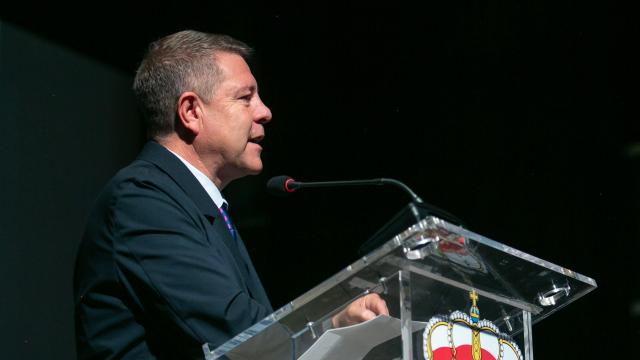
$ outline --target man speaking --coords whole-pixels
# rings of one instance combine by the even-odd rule
[[[273,310],[240,236],[227,211],[228,204],[220,192],[229,183],[246,175],[258,174],[262,169],[260,141],[265,137],[264,125],[271,121],[272,113],[259,97],[258,86],[246,61],[252,50],[247,45],[228,36],[189,31],[183,31],[165,37],[151,44],[137,72],[133,87],[151,138],[134,162],[117,173],[101,193],[89,218],[77,258],[74,279],[74,293],[78,358],[83,359],[154,359],[203,359],[202,344],[206,342],[217,346],[270,314]],[[357,300],[333,318],[333,326],[340,326],[360,322],[388,312],[383,300],[373,293]]]

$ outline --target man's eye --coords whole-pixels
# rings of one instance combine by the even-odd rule
[[[240,98],[241,100],[250,101],[252,97],[252,94],[247,94],[249,95],[241,96]]]

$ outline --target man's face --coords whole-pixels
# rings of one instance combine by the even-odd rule
[[[262,147],[258,144],[264,136],[263,124],[271,120],[271,112],[261,100],[258,94],[257,84],[247,64],[241,56],[230,53],[218,53],[216,57],[222,76],[222,81],[218,84],[213,97],[208,104],[203,105],[204,118],[202,130],[193,146],[198,147],[198,152],[212,159],[218,177],[226,183],[242,176],[259,173],[262,169],[262,162],[260,156]]]

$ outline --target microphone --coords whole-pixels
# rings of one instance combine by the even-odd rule
[[[381,228],[368,240],[360,246],[359,253],[363,255],[367,254],[391,238],[416,222],[422,220],[425,216],[434,215],[449,222],[460,226],[465,227],[464,222],[452,214],[431,204],[425,202],[406,185],[398,180],[387,178],[383,178],[364,180],[331,181],[317,182],[299,182],[286,175],[282,175],[271,178],[267,183],[267,191],[273,195],[282,196],[290,195],[299,189],[306,188],[332,187],[351,186],[370,186],[391,185],[402,188],[413,199],[410,203],[393,217],[390,221]]]
[[[282,175],[271,178],[267,183],[267,188],[268,192],[274,195],[284,196],[292,193],[299,189],[306,188],[332,187],[351,186],[373,186],[392,185],[403,189],[412,199],[412,201],[418,204],[424,204],[423,200],[406,185],[398,180],[387,178],[383,178],[363,180],[330,181],[318,182],[299,182],[290,177],[285,175]]]
[[[270,194],[278,196],[287,196],[302,188],[338,187],[345,186],[371,186],[392,185],[403,189],[413,200],[408,204],[408,209],[415,220],[420,220],[427,215],[434,215],[452,223],[465,227],[465,223],[460,219],[454,215],[446,211],[431,204],[425,202],[405,184],[395,179],[385,178],[362,180],[329,181],[319,182],[299,182],[288,176],[284,175],[280,175],[271,178],[267,183],[267,190]]]

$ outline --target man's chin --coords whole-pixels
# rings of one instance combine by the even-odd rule
[[[257,162],[249,165],[245,167],[244,172],[245,175],[257,175],[261,173],[263,169],[263,165],[261,161]]]
[[[254,170],[248,171],[247,171],[245,175],[248,176],[252,176],[260,174],[262,171],[262,169],[259,170],[255,169]]]
[[[245,177],[245,176],[256,175],[260,174],[262,170],[262,166],[253,166],[251,167],[236,168],[234,171],[229,171],[221,173],[222,184],[223,188],[230,183],[238,179]]]
[[[236,163],[235,166],[229,166],[224,169],[221,174],[225,179],[227,184],[232,181],[246,176],[253,175],[257,175],[261,173],[263,168],[262,160],[258,159],[251,161],[245,161]]]

